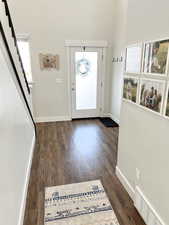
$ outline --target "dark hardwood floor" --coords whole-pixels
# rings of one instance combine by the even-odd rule
[[[120,225],[145,225],[135,209],[132,201],[123,187],[120,183],[115,174],[115,169],[117,160],[118,128],[106,128],[99,120],[95,119],[96,120],[79,120],[67,122],[43,123],[37,125],[38,138],[34,155],[28,192],[25,216],[24,225],[43,225],[44,205],[44,189],[48,186],[53,186],[99,179],[101,180],[104,186],[116,214],[119,221]]]

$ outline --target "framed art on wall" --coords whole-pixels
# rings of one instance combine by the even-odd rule
[[[129,46],[126,48],[126,57],[125,72],[128,73],[140,73],[141,71],[142,54],[142,46],[144,45],[140,44],[137,44]]]
[[[161,80],[142,79],[141,79],[140,86],[140,100],[139,98],[140,105],[154,111],[160,113],[162,112],[162,105],[164,96],[165,82]]]
[[[144,73],[153,74],[163,75],[167,74],[168,55],[169,49],[169,40],[167,39],[168,40],[163,40],[159,41],[149,42],[145,43],[144,50],[143,67],[143,71]]]
[[[59,70],[59,55],[45,54],[39,54],[40,64],[41,71],[42,70],[47,70],[54,69]]]
[[[137,101],[138,85],[138,78],[132,77],[124,77],[123,95],[123,98],[129,101],[136,103]]]

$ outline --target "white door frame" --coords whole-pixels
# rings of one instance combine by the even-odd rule
[[[104,116],[104,106],[105,88],[105,84],[106,66],[106,56],[108,44],[107,41],[82,41],[69,40],[65,41],[65,46],[67,50],[67,54],[68,78],[68,103],[69,115],[72,120],[72,91],[71,72],[71,48],[76,47],[84,47],[85,45],[86,49],[88,47],[93,48],[91,47],[97,48],[101,48],[102,50],[102,64],[100,73],[101,73],[102,84],[101,93],[101,102],[100,104],[101,108],[100,113],[100,117]]]

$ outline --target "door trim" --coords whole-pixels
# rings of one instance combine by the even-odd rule
[[[83,46],[87,47],[106,48],[108,47],[108,42],[104,40],[93,41],[83,40],[66,40],[65,43],[65,47],[83,47]]]
[[[106,67],[106,63],[107,59],[106,58],[107,54],[108,42],[106,41],[85,41],[67,40],[69,41],[65,41],[65,44],[67,56],[67,60],[68,76],[68,84],[67,88],[68,92],[68,112],[71,119],[72,119],[72,91],[71,72],[71,48],[76,47],[83,47],[83,46],[92,48],[101,48],[102,50],[102,61],[101,77],[102,84],[101,93],[101,101],[100,105],[101,109],[100,113],[100,117],[103,117],[104,115],[104,111],[105,107],[104,103],[105,95],[105,85]]]

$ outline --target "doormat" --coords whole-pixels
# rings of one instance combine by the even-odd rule
[[[81,183],[64,185],[60,186],[53,187],[49,187],[45,189],[45,212],[44,219],[45,225],[119,225],[118,221],[103,187],[100,181],[96,180],[97,181],[85,182]]]
[[[110,127],[119,127],[119,125],[114,121],[110,118],[108,117],[102,117],[101,119],[100,117],[100,121],[105,125],[103,126]]]

